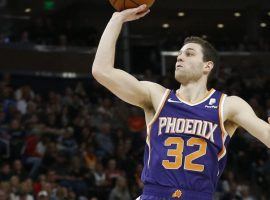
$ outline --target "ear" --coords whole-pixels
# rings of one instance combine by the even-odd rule
[[[209,74],[212,70],[214,66],[214,63],[211,61],[207,61],[206,63],[205,61],[204,71],[208,73]]]

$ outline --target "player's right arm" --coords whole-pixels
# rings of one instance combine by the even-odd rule
[[[154,83],[145,82],[141,82],[131,75],[122,70],[118,69],[114,67],[115,57],[115,51],[117,39],[119,36],[123,23],[141,18],[147,14],[149,10],[145,11],[146,7],[145,5],[133,9],[129,9],[119,12],[114,13],[112,17],[106,27],[101,38],[92,67],[92,73],[95,79],[101,84],[107,88],[113,93],[121,99],[131,104],[144,108],[151,106],[151,96],[149,88],[150,86],[156,87]]]

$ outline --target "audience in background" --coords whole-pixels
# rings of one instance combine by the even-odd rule
[[[145,140],[144,114],[140,109],[124,103],[97,84],[94,80],[80,79],[60,80],[56,78],[47,79],[41,77],[14,75],[3,75],[0,84],[0,150],[1,155],[0,172],[0,199],[8,199],[15,200],[19,199],[56,200],[71,199],[110,200],[121,199],[125,200],[134,199],[141,194],[143,186],[140,177],[142,171]],[[228,164],[218,184],[216,195],[216,200],[229,200],[233,199],[252,200],[265,200],[270,198],[268,186],[270,182],[269,170],[270,162],[270,153],[264,145],[256,140],[243,130],[239,129],[230,143],[228,154]],[[269,115],[270,103],[270,77],[265,73],[259,73],[243,76],[237,69],[229,72],[228,68],[219,72],[220,76],[213,86],[230,95],[238,95],[248,101],[260,117],[266,120]],[[153,81],[164,80],[161,84],[176,89],[176,84],[171,77],[160,77],[148,73],[146,78]],[[51,90],[47,90],[43,85],[51,84]]]
[[[42,16],[34,16],[28,21],[21,21],[19,22],[6,20],[3,26],[4,28],[0,30],[0,45],[10,45],[16,48],[30,48],[34,45],[40,45],[55,46],[59,50],[65,51],[69,47],[96,47],[98,43],[101,33],[96,30],[91,23],[86,18],[84,22],[79,18],[69,19],[65,19],[57,17],[44,15]],[[270,42],[268,37],[266,37],[266,32],[260,32],[257,40],[250,38],[245,34],[241,35],[232,32],[231,36],[225,33],[217,35],[208,35],[206,39],[211,41],[219,51],[270,51]],[[188,31],[181,32],[167,31],[161,32],[161,34],[156,35],[153,32],[152,38],[158,37],[160,42],[154,47],[158,49],[169,50],[178,50],[180,44],[186,36],[194,35],[194,32],[189,33]],[[158,66],[156,55],[152,52],[149,57],[153,66]],[[67,16],[73,14],[66,13]],[[12,29],[13,25],[17,29]],[[147,48],[145,44],[143,48]]]

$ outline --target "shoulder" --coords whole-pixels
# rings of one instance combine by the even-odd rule
[[[248,104],[245,100],[240,97],[236,96],[227,96],[225,99],[225,105],[230,107],[231,108],[235,108],[235,107],[248,105]]]
[[[146,81],[141,81],[141,83],[145,86],[143,87],[147,87],[151,100],[151,106],[148,106],[144,109],[149,110],[147,109],[153,110],[151,109],[156,110],[162,99],[164,95],[168,95],[170,90],[157,83]]]
[[[243,112],[247,111],[252,110],[252,109],[248,103],[243,99],[241,97],[235,96],[228,96],[225,98],[224,105],[224,112],[226,117],[227,115],[227,118],[230,118],[237,114],[241,112]]]
[[[151,95],[151,99],[156,98],[161,98],[165,93],[165,92],[169,90],[170,89],[168,89],[161,85],[157,83],[146,81],[141,81],[141,82],[144,86],[145,88],[146,86],[148,90],[150,95]]]
[[[148,88],[150,92],[161,93],[163,94],[166,90],[168,88],[166,88],[159,84],[154,82],[146,81],[140,81],[144,86]]]
[[[235,105],[245,103],[247,102],[240,97],[236,96],[227,96],[225,100],[225,103],[232,106]]]

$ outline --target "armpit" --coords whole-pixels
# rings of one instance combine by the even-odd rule
[[[226,131],[230,136],[231,137],[232,137],[238,127],[239,126],[235,123],[228,120],[227,119],[224,123],[224,127]]]

